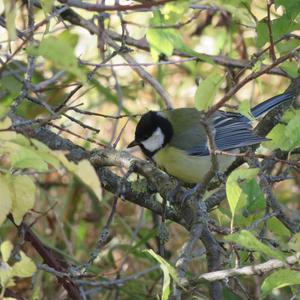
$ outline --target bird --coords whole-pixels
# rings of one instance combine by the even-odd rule
[[[201,122],[201,117],[204,113],[194,108],[177,108],[172,110],[160,111],[150,111],[142,115],[136,127],[134,140],[126,148],[130,148],[138,145],[146,157],[153,161],[163,170],[186,184],[196,184],[200,182],[211,168],[210,149],[207,134],[207,130]],[[237,112],[227,112],[222,110],[218,110],[209,117],[207,122],[214,140],[215,150],[238,153],[242,147],[258,144],[269,139],[257,135],[253,130],[253,120]],[[285,93],[275,96],[259,104],[251,109],[251,114],[255,119],[264,115],[282,103],[293,100],[295,94],[291,92],[285,92]],[[221,172],[225,171],[232,163],[235,159],[234,155],[220,155],[218,158],[219,168]]]

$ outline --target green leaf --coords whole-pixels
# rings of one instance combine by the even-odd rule
[[[31,143],[37,148],[37,152],[40,157],[47,163],[52,165],[54,168],[58,169],[60,165],[60,161],[59,160],[55,155],[53,151],[44,144],[37,140],[33,139],[31,139]]]
[[[168,272],[171,276],[174,281],[180,286],[181,286],[180,282],[176,269],[170,264],[160,256],[157,254],[151,249],[148,249],[143,251],[151,255],[160,265],[161,266],[163,265],[167,270]]]
[[[268,139],[270,139],[270,141],[263,142],[263,145],[267,148],[271,149],[272,150],[279,149],[279,148],[283,150],[288,151],[291,149],[290,141],[289,140],[285,135],[285,125],[281,124],[277,124],[269,133],[267,136]]]
[[[238,203],[242,195],[243,191],[239,185],[240,180],[248,180],[253,178],[258,174],[259,170],[260,169],[254,168],[252,169],[237,169],[232,172],[229,176],[226,183],[226,193],[230,208],[232,216],[233,221],[234,217]]]
[[[102,191],[100,183],[99,178],[94,168],[88,160],[83,160],[78,163],[75,175],[78,176],[80,180],[94,192],[100,202],[102,199]]]
[[[13,249],[13,246],[11,242],[9,241],[5,241],[1,243],[0,250],[2,256],[2,260],[5,262],[7,262],[9,260],[11,253]]]
[[[44,12],[46,14],[50,13],[52,10],[52,6],[53,8],[54,2],[56,0],[40,0],[41,5]]]
[[[280,54],[283,55],[287,54],[288,53],[300,45],[300,40],[294,39],[291,40],[283,41],[282,42],[277,44],[276,47]]]
[[[299,14],[300,10],[300,3],[299,1],[283,0],[275,0],[275,4],[277,9],[281,5],[285,7],[286,13],[288,17],[292,20],[293,19]]]
[[[300,233],[297,233],[293,235],[291,239],[290,239],[288,244],[290,249],[294,250],[296,252],[300,252]]]
[[[252,115],[251,111],[251,107],[250,102],[249,100],[245,100],[241,102],[239,106],[239,112],[247,118],[252,121],[256,120],[254,119],[256,118]]]
[[[163,278],[162,296],[162,300],[167,300],[169,299],[170,291],[170,287],[171,281],[170,274],[168,268],[164,265],[161,264],[160,266],[163,272],[164,277]]]
[[[165,20],[169,23],[167,24],[175,24],[179,22],[180,22],[181,18],[187,11],[189,7],[189,1],[183,0],[178,0],[180,1],[166,3],[164,6],[161,10],[163,14],[165,16]]]
[[[11,163],[14,168],[31,168],[41,172],[46,171],[48,170],[48,166],[44,161],[37,153],[37,152],[30,149],[26,147],[23,147],[14,143],[7,143],[7,147],[11,152]]]
[[[0,283],[1,287],[6,287],[8,285],[12,278],[13,277],[12,272],[12,268],[5,262],[0,262]]]
[[[291,61],[287,61],[283,63],[282,63],[280,67],[281,67],[282,71],[283,70],[289,75],[293,78],[297,78],[299,75],[299,70],[298,63]]]
[[[255,179],[249,179],[251,180],[245,182],[241,184],[241,187],[247,198],[247,204],[245,208],[245,213],[250,214],[256,213],[264,210],[266,206],[266,205],[263,193],[259,185]]]
[[[235,20],[239,20],[244,24],[254,25],[253,24],[253,20],[250,14],[249,13],[250,7],[252,0],[216,0],[212,2],[214,2],[220,6],[222,6],[222,10],[223,9],[229,12],[230,12]]]
[[[267,225],[269,230],[277,236],[281,238],[283,238],[287,241],[290,237],[291,236],[290,232],[277,218],[273,217],[269,219],[268,218]]]
[[[257,40],[257,47],[261,48],[262,47],[264,46],[269,39],[269,33],[266,21],[264,18],[263,20],[258,22],[256,27],[257,37],[256,42]]]
[[[1,86],[3,90],[7,91],[10,95],[12,97],[16,97],[20,92],[22,88],[22,83],[18,80],[12,75],[6,75],[8,76],[3,76],[0,80]]]
[[[67,71],[79,78],[81,81],[85,81],[86,77],[82,68],[80,68],[78,64],[77,59],[74,53],[74,49],[68,41],[66,37],[68,36],[72,41],[74,34],[64,32],[57,36],[51,36],[42,40],[38,48],[32,46],[27,48],[27,52],[31,55],[38,56],[42,56],[47,59],[51,61],[57,68]]]
[[[203,111],[207,111],[212,104],[218,91],[220,86],[224,80],[224,76],[223,76],[216,70],[215,70],[206,78],[200,83],[197,89],[195,96],[195,106],[198,110]]]
[[[272,20],[271,24],[272,30],[273,40],[275,41],[282,37],[284,35],[295,30],[299,30],[300,28],[298,24],[292,21],[291,16],[287,14],[284,14],[284,15],[276,19]],[[269,36],[269,30],[266,21],[266,19],[262,19],[264,20],[259,21],[256,28],[257,34],[257,45],[260,49],[262,47],[266,44],[265,43],[269,42],[270,37]]]
[[[17,36],[16,35],[16,29],[15,25],[16,15],[16,1],[14,0],[4,0],[5,9],[5,13],[6,23],[8,34],[9,40],[15,40]]]
[[[300,272],[292,270],[284,269],[283,270],[279,270],[274,272],[265,279],[261,287],[262,295],[262,297],[266,297],[269,293],[270,294],[273,289],[285,287],[285,286],[296,285],[300,284]]]
[[[285,132],[285,136],[289,139],[291,146],[291,150],[299,146],[300,144],[300,111],[297,111],[297,112],[294,117],[290,120],[286,127]]]
[[[161,53],[165,54],[167,56],[171,56],[173,52],[174,47],[173,44],[173,40],[171,36],[171,34],[176,31],[172,29],[149,28],[146,34],[146,38],[150,46],[150,50],[154,61],[158,61]],[[165,24],[164,16],[158,11],[153,12],[153,16],[150,20],[150,26],[164,26]]]
[[[285,256],[278,250],[273,249],[259,241],[252,233],[246,230],[241,230],[240,232],[229,235],[224,238],[228,241],[230,241],[236,243],[250,250],[258,251],[259,252],[266,255],[266,256],[271,257],[278,259],[282,261],[285,261]]]
[[[100,183],[99,178],[94,168],[88,160],[84,160],[80,161],[78,165],[68,160],[63,153],[56,152],[58,153],[57,157],[68,171],[72,173],[80,179],[85,185],[91,189],[100,201],[102,200],[102,191]]]
[[[0,202],[0,226],[2,225],[11,209],[12,205],[12,201],[8,183],[5,177],[6,176],[0,175],[0,189],[1,193]]]
[[[13,276],[21,277],[22,278],[31,277],[36,271],[37,270],[35,265],[33,261],[22,251],[20,253],[21,256],[21,260],[13,265],[12,270]]]
[[[9,176],[8,179],[10,183],[10,190],[12,202],[12,212],[15,222],[18,226],[22,221],[24,216],[28,211],[34,207],[35,200],[35,196],[36,188],[34,183],[30,177],[25,175],[20,176]]]

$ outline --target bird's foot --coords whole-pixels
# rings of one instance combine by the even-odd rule
[[[215,172],[215,177],[216,175],[217,180],[224,184],[226,183],[226,178],[227,180],[225,173],[218,170],[218,171]]]
[[[182,183],[179,181],[178,181],[174,189],[169,192],[168,192],[167,196],[167,200],[168,200],[170,204],[176,204],[176,199],[175,201],[177,193],[179,192],[182,186]]]
[[[184,207],[187,201],[198,191],[202,188],[202,183],[200,183],[196,184],[194,187],[187,189],[187,190],[184,194],[181,201],[181,207]]]

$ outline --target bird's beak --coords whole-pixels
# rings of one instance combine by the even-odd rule
[[[131,142],[127,147],[127,148],[131,148],[140,144],[138,142],[134,140],[134,141]]]

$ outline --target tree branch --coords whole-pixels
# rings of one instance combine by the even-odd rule
[[[205,273],[200,276],[196,281],[201,283],[203,280],[212,282],[220,280],[224,280],[231,277],[236,276],[242,276],[261,275],[263,274],[279,268],[288,267],[294,265],[298,263],[300,259],[300,251],[298,253],[292,256],[287,257],[285,262],[276,259],[272,259],[264,263],[259,264],[240,268],[235,268],[213,272]]]

